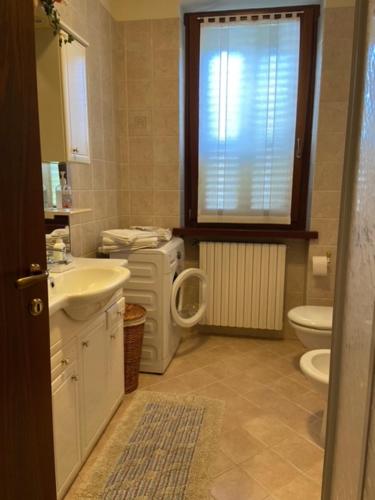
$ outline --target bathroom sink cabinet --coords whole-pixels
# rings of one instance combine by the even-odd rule
[[[102,310],[86,321],[73,321],[61,310],[50,317],[51,367],[54,437],[57,497],[63,497],[121,401],[124,393],[123,315],[125,303],[120,290],[112,298]]]
[[[58,36],[54,36],[49,27],[36,29],[35,35],[37,66],[38,100],[42,162],[69,162],[90,163],[89,146],[88,104],[87,95],[86,64],[86,47],[76,39],[71,43],[62,43],[60,48]],[[61,37],[66,36],[61,31]]]

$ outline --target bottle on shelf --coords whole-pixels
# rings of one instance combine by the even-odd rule
[[[68,183],[67,182],[66,178],[64,176],[63,180],[62,193],[62,208],[64,208],[68,209],[72,208],[72,189]]]

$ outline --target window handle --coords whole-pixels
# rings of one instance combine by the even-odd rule
[[[298,137],[296,141],[296,157],[297,159],[301,159],[302,158],[303,150],[303,144],[301,138]]]

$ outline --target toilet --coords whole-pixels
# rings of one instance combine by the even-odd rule
[[[330,349],[317,349],[306,352],[300,359],[300,368],[303,373],[310,382],[314,390],[318,392],[323,396],[325,403],[324,411],[320,436],[322,445],[324,446],[325,441],[327,418],[327,404],[329,381],[330,357]]]
[[[330,349],[331,343],[333,309],[334,308],[326,306],[305,306],[299,306],[292,309],[288,312],[288,319],[290,324],[294,329],[298,338],[307,349]]]

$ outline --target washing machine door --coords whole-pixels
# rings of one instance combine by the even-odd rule
[[[190,268],[181,272],[175,280],[172,287],[171,300],[171,311],[172,317],[176,324],[185,328],[189,328],[199,323],[205,314],[207,307],[207,276],[205,272],[197,268]],[[182,314],[181,302],[182,294],[182,290],[181,288],[189,278],[196,278],[199,280],[200,288],[199,298],[200,302],[198,310],[193,316],[185,317]]]

